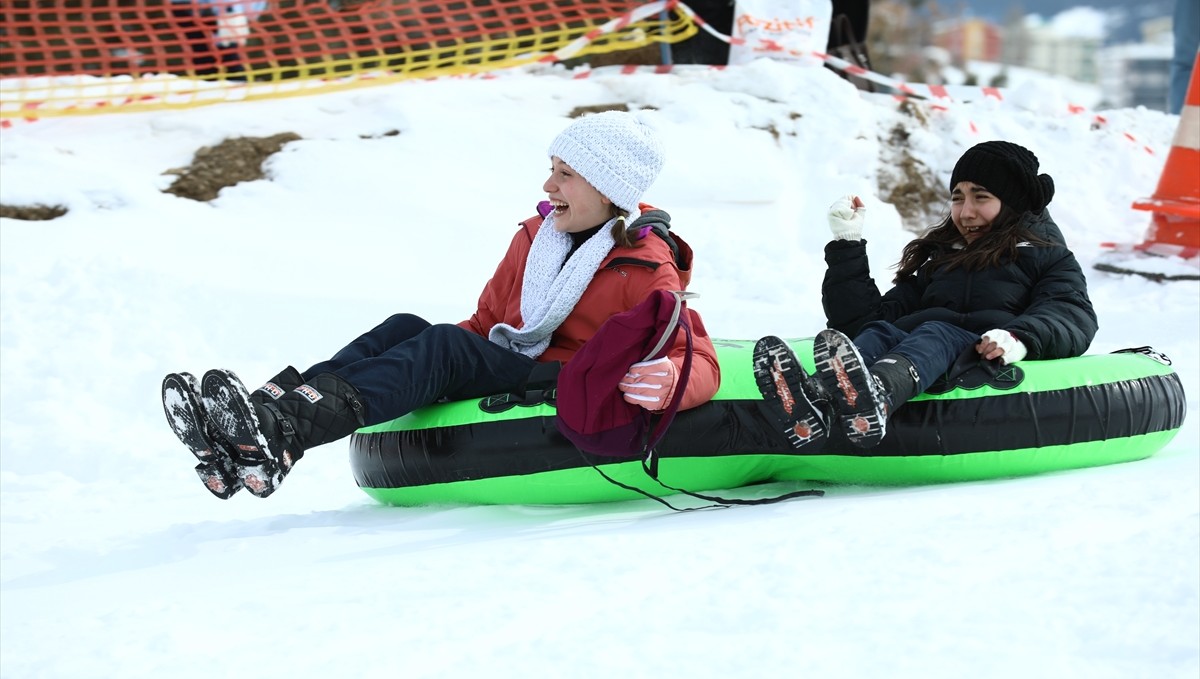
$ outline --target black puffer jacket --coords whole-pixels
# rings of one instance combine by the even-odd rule
[[[1024,214],[1022,223],[1034,234],[1055,246],[1018,245],[1017,257],[994,268],[968,272],[959,267],[947,272],[928,264],[881,296],[870,274],[864,241],[833,241],[826,246],[825,256],[828,267],[822,287],[822,300],[829,326],[854,337],[867,322],[885,320],[908,332],[927,321],[944,321],[980,334],[996,328],[1010,331],[1026,345],[1028,359],[1054,359],[1081,355],[1086,351],[1099,327],[1087,290],[1084,273],[1046,209],[1040,215]]]

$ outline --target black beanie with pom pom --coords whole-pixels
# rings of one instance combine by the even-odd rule
[[[988,141],[976,145],[966,151],[955,165],[950,181],[951,192],[959,182],[970,181],[983,187],[1018,212],[1041,213],[1052,199],[1054,192],[1054,182],[1048,174],[1038,174],[1039,161],[1033,153],[1020,145],[1003,141]]]

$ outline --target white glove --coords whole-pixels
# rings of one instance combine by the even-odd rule
[[[865,205],[859,197],[852,195],[846,195],[834,202],[830,207],[828,213],[828,220],[831,232],[836,240],[861,240],[863,230],[865,223]]]
[[[626,401],[652,411],[660,411],[667,407],[675,387],[678,371],[674,363],[667,356],[656,360],[636,363],[632,365],[618,387]]]
[[[1027,347],[1015,336],[1011,332],[1001,329],[994,329],[982,334],[983,343],[992,342],[1001,353],[997,356],[984,356],[989,359],[998,357],[1003,365],[1007,365],[1023,360],[1027,354]]]

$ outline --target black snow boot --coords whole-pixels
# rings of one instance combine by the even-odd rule
[[[218,498],[227,499],[241,489],[242,485],[232,455],[232,446],[224,436],[213,427],[202,406],[198,381],[191,373],[169,373],[162,382],[162,398],[164,410],[168,424],[177,437],[201,463],[194,470],[208,490]]]
[[[194,469],[207,489],[218,498],[228,499],[243,487],[234,457],[233,446],[220,430],[214,426],[203,405],[199,381],[188,372],[167,374],[162,383],[162,400],[168,424],[179,439],[201,463]],[[250,400],[262,403],[275,400],[284,393],[302,384],[303,380],[296,368],[289,366],[253,393]]]
[[[778,422],[784,435],[795,449],[825,439],[827,429],[827,419],[819,404],[824,395],[810,378],[786,342],[776,336],[765,336],[756,343],[753,355],[753,366],[755,378],[761,395]]]
[[[250,395],[251,400],[258,403],[268,403],[277,400],[294,389],[304,384],[304,379],[298,370],[292,366],[288,366],[275,376],[266,382]]]
[[[889,418],[899,408],[918,394],[921,377],[914,364],[904,356],[897,354],[885,354],[868,370],[874,377],[886,399],[887,411]]]
[[[250,492],[259,497],[267,497],[275,491],[307,449],[340,439],[352,433],[364,424],[364,409],[359,391],[339,376],[325,372],[270,403],[254,403],[235,374],[225,370],[211,370],[203,377],[201,389],[205,406],[216,425],[232,443],[240,478]]]
[[[874,447],[884,438],[889,410],[887,394],[865,364],[860,353],[850,339],[840,332],[832,329],[820,331],[814,341],[814,356],[817,376],[832,400],[834,417],[852,444],[864,448]]]

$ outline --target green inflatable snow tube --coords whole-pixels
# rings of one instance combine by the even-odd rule
[[[1149,457],[1169,443],[1183,423],[1187,405],[1180,378],[1156,352],[1145,349],[1051,361],[1028,361],[998,369],[981,363],[942,380],[894,414],[882,444],[866,451],[849,444],[839,431],[800,450],[791,447],[765,408],[752,375],[753,340],[715,340],[722,371],[722,386],[711,402],[679,414],[658,449],[660,484],[646,474],[640,461],[583,454],[556,430],[552,391],[437,404],[391,421],[359,430],[350,440],[351,465],[357,484],[376,501],[392,505],[459,504],[569,504],[628,500],[643,497],[604,478],[601,474],[659,497],[683,490],[703,492],[775,481],[801,481],[814,484],[911,485],[1000,478],[1131,461]],[[813,370],[811,339],[788,340],[807,370]]]

